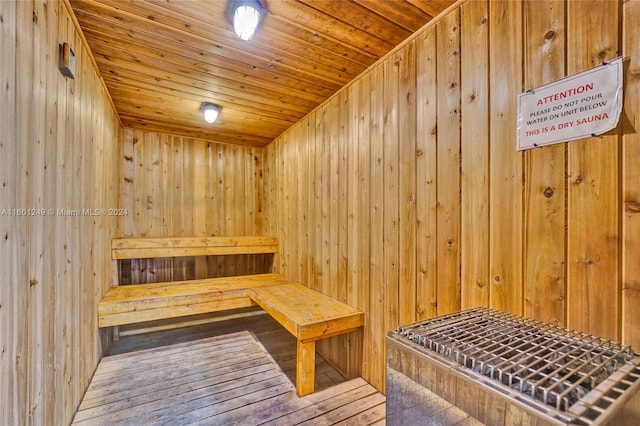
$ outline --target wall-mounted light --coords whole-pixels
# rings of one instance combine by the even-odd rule
[[[251,40],[254,36],[256,31],[262,20],[264,14],[264,10],[260,1],[261,0],[230,0],[228,13],[235,32],[238,37],[243,40]]]
[[[217,119],[221,110],[220,106],[210,103],[203,103],[201,109],[203,114],[204,120],[208,123],[214,123]]]

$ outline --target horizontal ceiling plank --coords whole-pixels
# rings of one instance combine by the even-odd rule
[[[184,136],[207,140],[208,141],[236,145],[254,147],[265,147],[272,139],[254,135],[240,134],[236,133],[230,134],[225,134],[220,132],[210,131],[201,126],[195,127],[189,127],[182,124],[171,123],[164,120],[154,120],[148,119],[142,120],[136,115],[122,114],[123,126],[141,130]]]
[[[359,4],[354,2],[350,7],[345,7],[344,3],[353,0],[331,1],[298,0],[302,3],[325,14],[330,17],[338,17],[339,20],[370,35],[389,42],[395,46],[402,42],[411,35],[410,31],[381,16],[376,13],[367,13],[366,8]]]
[[[90,40],[90,44],[97,54],[101,54],[104,48],[110,49],[109,57],[123,57],[135,61],[133,54],[148,58],[153,58],[164,67],[183,68],[196,72],[215,76],[219,75],[234,81],[255,81],[256,86],[271,82],[277,86],[284,86],[317,95],[323,100],[335,90],[336,85],[319,85],[317,80],[306,78],[296,74],[283,74],[270,69],[262,69],[240,62],[220,57],[212,53],[189,47],[181,47],[172,51],[168,50],[167,46],[174,42],[159,38],[147,38],[137,30],[116,25],[93,16],[87,16],[84,33]],[[85,19],[84,12],[78,12],[79,17]]]
[[[269,12],[274,16],[294,22],[304,22],[311,32],[317,33],[336,40],[346,40],[378,58],[380,58],[396,45],[352,26],[336,18],[319,11],[295,0],[276,0],[268,3]]]
[[[456,1],[454,0],[407,0],[407,1],[428,14],[435,17],[450,6]]]
[[[222,105],[232,105],[237,109],[245,111],[256,111],[261,115],[267,115],[277,118],[282,116],[293,117],[292,121],[305,115],[307,110],[297,106],[294,99],[291,103],[277,101],[259,94],[253,95],[247,92],[236,92],[232,89],[225,87],[221,88],[211,83],[209,88],[201,88],[193,84],[188,79],[169,75],[170,80],[152,76],[144,71],[143,66],[139,70],[123,67],[119,67],[111,63],[110,73],[104,76],[104,80],[110,84],[151,89],[155,88],[158,92],[166,95],[183,93],[190,97],[196,97],[202,101],[218,102]]]
[[[168,102],[189,101],[199,106],[206,98],[183,92],[178,92],[162,91],[150,84],[139,83],[135,86],[120,82],[110,81],[110,86],[113,90],[114,94],[116,93],[125,94],[129,92],[142,93],[149,95],[153,94],[159,98]],[[225,111],[235,111],[240,114],[258,119],[262,121],[274,124],[274,125],[288,127],[297,122],[301,118],[300,114],[296,117],[288,114],[262,113],[258,110],[232,103],[228,103],[226,107],[224,104],[220,105]]]
[[[231,37],[231,31],[198,21],[186,22],[177,18],[167,9],[144,1],[128,2],[117,0],[103,0],[99,3],[94,0],[83,0],[90,9],[115,25],[125,25],[146,34],[146,38],[161,37],[168,43],[167,48],[177,45],[182,49],[196,46],[204,52],[263,69],[271,69],[286,75],[301,73],[320,81],[324,84],[343,85],[359,73],[360,65],[349,73],[351,66],[344,61],[343,67],[333,68],[334,62],[316,54],[313,60],[298,57],[285,50],[265,45],[259,47],[254,43],[235,46],[238,42]],[[217,2],[211,2],[212,7]]]
[[[354,0],[355,2],[369,10],[392,21],[412,33],[415,32],[424,26],[426,22],[430,21],[433,17],[405,0],[389,0],[385,1],[375,0]]]
[[[261,108],[295,112],[304,112],[312,108],[325,98],[319,97],[315,98],[316,102],[310,100],[302,99],[295,90],[290,90],[289,94],[273,91],[266,88],[240,82],[235,82],[218,76],[208,75],[204,81],[198,80],[204,76],[187,69],[172,72],[147,60],[143,62],[133,62],[97,54],[96,61],[109,70],[104,75],[105,80],[111,76],[122,76],[124,72],[133,81],[154,81],[161,87],[165,86],[171,89],[187,88],[194,93],[216,96],[218,93],[232,99],[244,99],[251,101],[251,105]]]
[[[182,122],[188,125],[203,125],[203,119],[200,110],[200,103],[180,98],[166,98],[141,90],[122,92],[118,89],[112,89],[117,94],[115,102],[117,109],[123,113],[136,113],[143,117],[169,120],[174,123]],[[230,109],[223,109],[215,125],[230,132],[248,133],[257,132],[269,138],[279,134],[290,126],[270,122],[258,116],[254,116]],[[178,115],[173,112],[177,110],[184,112]]]
[[[230,33],[231,24],[223,17],[224,23],[229,29],[226,43],[233,45],[242,50],[251,49],[257,54],[262,54],[276,46],[291,52],[305,51],[312,55],[319,55],[326,56],[332,62],[340,62],[351,61],[365,68],[375,61],[376,57],[351,44],[346,40],[341,41],[325,37],[318,33],[309,30],[303,25],[280,19],[272,14],[267,13],[265,19],[267,23],[263,25],[250,44],[239,40]],[[183,16],[199,22],[207,19],[214,12],[219,15],[223,14],[226,6],[226,1],[210,2],[169,2],[161,0],[146,0],[150,3],[158,4]],[[340,70],[343,66],[333,66]],[[310,46],[317,50],[309,50]]]
[[[267,14],[253,41],[245,42],[236,37],[226,16],[227,0],[69,0],[123,124],[129,127],[246,146],[263,147],[355,78],[407,37],[452,4],[455,0],[266,0]],[[223,113],[214,126],[204,122],[200,112],[201,103],[207,101],[222,105]]]

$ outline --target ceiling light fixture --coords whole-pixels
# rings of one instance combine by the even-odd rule
[[[231,0],[229,4],[229,17],[235,32],[238,37],[243,40],[251,40],[254,36],[256,31],[262,20],[264,10],[260,1],[261,0]]]
[[[211,124],[215,122],[219,115],[221,109],[218,105],[210,103],[202,103],[202,111],[204,119],[206,122]]]

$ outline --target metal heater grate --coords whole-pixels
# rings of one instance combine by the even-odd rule
[[[529,405],[545,404],[558,412],[552,416],[567,423],[578,424],[593,424],[600,415],[613,407],[626,390],[634,386],[640,377],[640,369],[638,360],[631,348],[611,341],[499,311],[482,308],[476,308],[397,328],[395,334],[409,340],[420,347],[437,354],[461,366],[507,390],[509,395],[517,395],[518,400],[530,401]]]

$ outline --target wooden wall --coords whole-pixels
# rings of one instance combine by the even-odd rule
[[[335,339],[321,347],[323,354],[349,374],[361,374],[379,389],[384,389],[384,334],[398,325],[482,304],[632,344],[640,351],[640,319],[637,308],[640,298],[640,220],[639,129],[640,47],[637,25],[640,20],[640,1],[525,0],[521,1],[466,1],[424,29],[268,146],[265,152],[267,233],[280,237],[282,253],[276,267],[288,276],[366,311],[364,334]],[[524,152],[515,151],[517,93],[589,68],[620,55],[627,57],[624,124],[605,135]]]
[[[81,209],[113,209],[117,207],[120,125],[63,1],[0,1],[0,347],[0,425],[63,425],[69,423],[103,353],[103,345],[97,329],[97,301],[110,285],[109,249],[111,236],[117,231],[117,217],[106,214],[86,215]],[[76,80],[67,79],[58,72],[58,43],[69,42],[76,54]]]
[[[121,166],[123,171],[120,205],[128,214],[121,216],[123,236],[136,236],[261,235],[263,231],[263,150],[217,143],[204,140],[129,129],[125,129]],[[271,255],[239,256],[220,256],[205,258],[184,258],[122,262],[122,283],[139,283],[257,273],[270,267]]]

